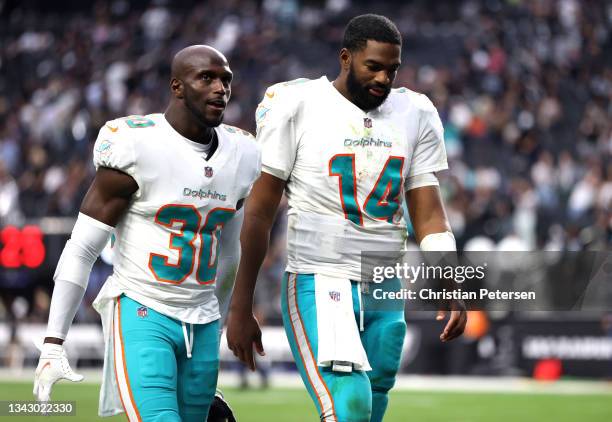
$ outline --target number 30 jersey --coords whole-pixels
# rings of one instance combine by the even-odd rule
[[[115,228],[113,251],[114,271],[103,288],[102,296],[111,297],[121,293],[161,313],[189,323],[206,323],[219,318],[218,304],[214,292],[220,233],[224,225],[236,214],[237,206],[249,193],[260,171],[260,155],[258,147],[249,133],[227,125],[215,128],[219,146],[207,161],[207,146],[186,139],[174,130],[161,113],[146,116],[132,116],[108,122],[100,131],[94,149],[94,163],[96,168],[107,167],[127,173],[138,183],[138,188],[126,213]]]
[[[388,251],[397,253],[405,246],[406,232],[402,206],[407,178],[446,169],[447,165],[442,123],[434,106],[428,98],[405,88],[393,89],[383,105],[366,113],[341,95],[326,77],[315,80],[300,79],[271,86],[256,110],[257,140],[262,149],[262,171],[287,181],[286,190],[288,201],[288,272],[316,273],[361,280],[361,253],[367,251]]]

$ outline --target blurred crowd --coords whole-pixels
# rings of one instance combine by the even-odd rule
[[[608,248],[612,240],[612,3],[602,0],[468,0],[464,1],[238,0],[129,2],[124,0],[85,2],[0,2],[0,226],[28,222],[44,216],[74,216],[94,173],[90,153],[98,130],[105,121],[119,116],[163,111],[168,98],[169,62],[174,53],[188,44],[208,43],[224,52],[234,73],[233,91],[225,122],[254,131],[254,110],[268,85],[301,77],[336,76],[343,28],[351,17],[369,11],[392,17],[404,36],[403,63],[395,83],[428,95],[439,110],[444,126],[450,170],[439,175],[449,218],[460,247],[477,238],[497,247],[505,242],[527,250],[547,248],[575,250]],[[284,259],[282,221],[262,273],[266,287],[278,289]]]

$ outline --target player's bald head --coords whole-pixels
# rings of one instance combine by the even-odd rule
[[[184,79],[189,72],[203,67],[207,68],[213,65],[228,67],[228,63],[226,58],[221,52],[214,48],[206,45],[193,45],[185,48],[176,53],[172,61],[171,68],[171,78]]]

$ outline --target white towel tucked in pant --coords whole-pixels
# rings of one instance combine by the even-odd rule
[[[93,304],[94,308],[100,313],[103,329],[105,343],[104,360],[102,382],[100,393],[98,414],[103,417],[115,415],[124,412],[120,397],[114,370],[114,356],[113,329],[115,309],[115,299],[123,293],[114,286],[110,277],[102,288]]]
[[[315,294],[317,313],[318,337],[318,365],[323,367],[332,366],[334,361],[352,362],[355,370],[369,371],[371,368],[365,351],[362,344],[354,312],[351,285],[351,280],[315,274]]]

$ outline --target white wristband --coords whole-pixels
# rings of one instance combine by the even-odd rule
[[[454,236],[451,232],[447,231],[440,233],[435,233],[427,235],[423,238],[420,244],[420,249],[423,251],[456,251],[456,244]]]

